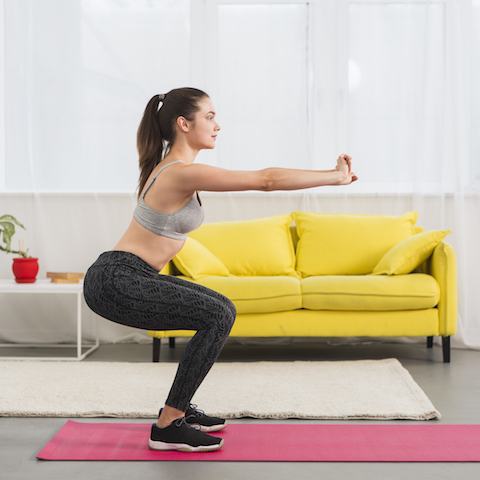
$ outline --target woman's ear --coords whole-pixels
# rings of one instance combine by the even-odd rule
[[[178,127],[183,132],[187,133],[189,130],[189,122],[183,116],[179,116],[176,121],[176,123]]]

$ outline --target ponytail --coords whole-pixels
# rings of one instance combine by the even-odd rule
[[[168,153],[176,138],[175,124],[178,117],[184,117],[189,121],[193,121],[196,113],[199,109],[199,102],[208,95],[203,91],[192,88],[179,88],[170,91],[166,94],[156,95],[148,102],[137,132],[137,148],[139,155],[140,176],[139,181],[139,198],[150,175],[154,169]],[[163,103],[159,110],[159,102]]]
[[[156,165],[161,161],[164,145],[158,115],[158,109],[160,101],[160,96],[156,95],[150,99],[147,105],[142,119],[137,132],[137,148],[139,155],[139,163],[140,173],[138,189],[139,189],[138,197],[140,197],[146,182]]]

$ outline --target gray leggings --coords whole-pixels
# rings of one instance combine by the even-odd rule
[[[84,295],[88,306],[97,314],[109,320],[128,326],[150,330],[192,330],[196,331],[183,354],[179,364],[176,376],[165,404],[185,412],[194,394],[218,357],[227,339],[235,320],[236,311],[232,302],[222,295],[205,287],[171,276],[159,274],[155,269],[134,254],[118,251],[110,251],[102,254],[86,273],[84,284]]]

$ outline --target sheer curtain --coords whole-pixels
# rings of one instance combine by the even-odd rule
[[[146,104],[151,96],[190,82],[189,0],[154,0],[134,1],[112,0],[4,0],[5,22],[5,159],[5,191],[66,192],[130,192],[135,190],[137,175],[135,132]]]
[[[309,4],[218,5],[218,106],[224,130],[218,150],[218,158],[223,167],[235,169],[259,169],[274,165],[288,167],[309,168],[312,164],[309,140],[308,70],[309,66],[308,50],[309,40],[306,34],[309,24]]]
[[[43,261],[40,270],[85,269],[101,250],[111,247],[130,220],[137,178],[135,133],[148,98],[176,87],[191,85],[205,89],[213,98],[222,130],[215,151],[202,153],[199,161],[234,169],[257,169],[269,166],[321,169],[332,168],[339,153],[350,153],[360,180],[347,188],[332,187],[288,193],[203,194],[208,221],[239,220],[302,210],[326,212],[399,215],[410,209],[419,211],[419,223],[428,230],[449,228],[454,232],[447,237],[457,253],[459,289],[459,329],[452,342],[457,346],[480,347],[480,300],[475,288],[480,252],[475,242],[480,236],[480,135],[480,0],[155,0],[1,0],[4,56],[0,64],[0,103],[5,113],[0,119],[0,141],[0,213],[12,213],[27,225],[26,242]],[[1,277],[9,276],[10,264],[1,262]],[[106,340],[123,336],[111,328]],[[72,260],[72,234],[76,253]]]
[[[459,299],[459,328],[454,343],[479,346],[480,303],[472,287],[479,263],[474,239],[480,234],[478,216],[474,212],[479,200],[472,168],[479,160],[479,151],[472,152],[471,69],[473,65],[471,35],[472,29],[471,2],[461,1],[441,2],[429,1],[420,3],[349,3],[349,41],[348,149],[357,162],[360,177],[365,180],[354,187],[359,191],[369,189],[379,193],[397,194],[391,199],[400,206],[408,203],[419,212],[419,223],[429,229],[451,228],[453,232],[446,240],[455,246],[458,261]],[[479,30],[474,18],[473,28]]]
[[[447,65],[450,59],[446,58],[446,5],[442,3],[411,3],[407,4],[375,3],[350,3],[348,7],[349,32],[348,39],[349,84],[348,107],[348,148],[356,154],[357,163],[361,164],[363,181],[360,188],[387,193],[395,192],[440,193],[452,190],[452,164],[444,141],[445,123],[447,111]]]

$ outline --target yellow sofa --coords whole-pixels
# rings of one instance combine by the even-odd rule
[[[457,304],[456,263],[454,250],[444,239],[450,231],[425,231],[416,224],[417,212],[409,212],[401,216],[323,214],[308,212],[294,212],[290,215],[282,215],[249,221],[226,222],[205,224],[190,234],[183,249],[160,273],[172,275],[216,290],[232,300],[237,310],[237,318],[231,333],[232,337],[367,337],[427,336],[427,347],[433,347],[433,336],[443,336],[443,362],[450,362],[450,336],[456,332]],[[159,361],[160,339],[168,336],[173,347],[175,337],[193,336],[193,331],[148,331],[154,339],[153,361]]]

